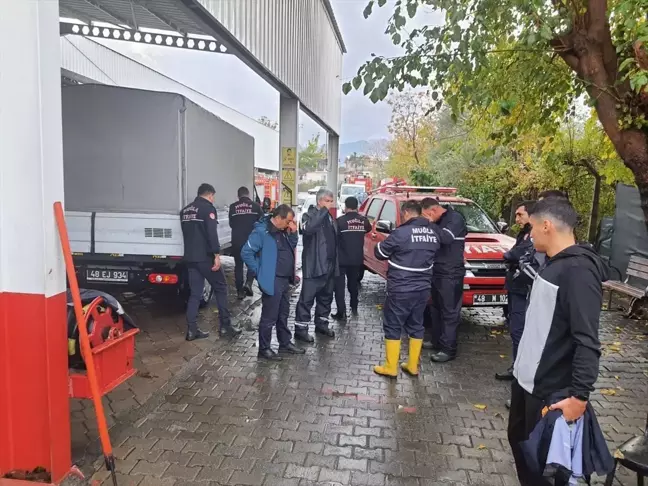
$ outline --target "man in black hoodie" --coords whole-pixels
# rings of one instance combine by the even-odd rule
[[[525,441],[542,415],[546,400],[554,393],[564,391],[568,397],[549,408],[562,410],[565,420],[574,421],[583,415],[599,371],[600,344],[598,336],[602,291],[601,282],[606,279],[606,270],[601,260],[590,246],[576,244],[573,230],[578,220],[578,215],[567,200],[545,199],[536,204],[530,215],[532,228],[531,235],[536,251],[546,253],[547,259],[534,281],[527,309],[525,327],[515,360],[508,431],[508,437],[515,460],[519,480],[522,485],[550,485],[546,480],[532,476],[519,443]]]
[[[532,280],[526,275],[519,272],[519,259],[534,247],[530,237],[531,227],[529,220],[529,212],[533,207],[533,201],[525,201],[517,205],[515,216],[515,222],[522,228],[517,236],[515,245],[508,251],[504,253],[504,259],[508,267],[505,286],[508,293],[508,304],[509,310],[507,319],[513,347],[513,361],[516,357],[518,347],[524,328],[527,298]],[[513,380],[513,368],[512,364],[505,372],[496,373],[496,380]]]

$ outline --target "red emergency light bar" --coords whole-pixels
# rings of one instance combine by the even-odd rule
[[[394,184],[387,184],[376,189],[373,193],[389,193],[393,194],[400,193],[427,193],[451,195],[457,195],[457,188],[450,187],[430,186],[414,186]]]

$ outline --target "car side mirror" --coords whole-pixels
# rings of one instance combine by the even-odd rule
[[[509,229],[509,225],[504,221],[498,221],[497,223],[498,229],[499,227],[500,232],[504,233],[505,232]]]
[[[385,220],[378,220],[376,223],[376,230],[379,232],[386,233],[390,233],[393,229],[393,224],[391,221]]]

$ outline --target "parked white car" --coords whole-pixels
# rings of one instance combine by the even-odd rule
[[[298,208],[296,217],[297,221],[297,225],[299,229],[299,233],[301,233],[301,220],[302,214],[308,211],[309,207],[316,205],[316,194],[308,194],[304,201],[302,205]]]

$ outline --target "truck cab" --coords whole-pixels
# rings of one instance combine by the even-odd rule
[[[502,306],[507,304],[507,294],[504,287],[506,270],[503,254],[515,244],[514,239],[502,233],[498,227],[484,211],[473,201],[457,196],[457,190],[453,188],[404,186],[385,187],[370,195],[359,211],[368,218],[372,225],[372,230],[365,235],[364,254],[364,263],[367,270],[386,278],[388,266],[386,262],[377,260],[374,255],[374,249],[377,243],[385,240],[391,231],[401,223],[401,206],[409,199],[421,200],[427,197],[436,197],[442,206],[451,207],[462,214],[465,218],[468,230],[464,255],[465,267],[463,307],[484,306]]]

